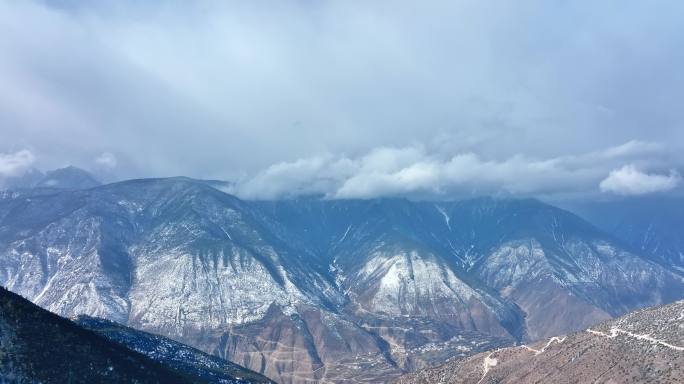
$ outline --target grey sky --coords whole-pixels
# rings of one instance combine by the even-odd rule
[[[524,195],[598,193],[622,195],[678,190],[683,167],[684,119],[684,2],[678,1],[351,1],[140,2],[19,1],[0,0],[0,176],[15,173],[30,165],[45,169],[72,164],[122,177],[182,175],[237,180],[234,192],[246,197],[272,197],[314,192],[336,197],[395,195],[445,196],[500,192]],[[624,150],[617,155],[606,155],[616,148]]]

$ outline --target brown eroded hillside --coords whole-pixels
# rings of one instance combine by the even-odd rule
[[[423,370],[402,377],[396,382],[401,384],[428,383],[665,383],[681,383],[684,379],[684,300],[669,305],[644,309],[567,336],[555,337],[532,344],[499,349],[452,361],[440,366]]]

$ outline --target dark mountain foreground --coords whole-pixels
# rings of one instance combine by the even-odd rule
[[[555,337],[532,344],[499,349],[452,361],[437,367],[423,370],[400,378],[397,384],[423,383],[684,383],[684,300],[672,304],[640,310],[564,337]]]
[[[207,355],[202,365],[200,352],[145,334],[137,336],[133,330],[127,334],[129,339],[165,346],[157,348],[151,358],[81,327],[66,319],[46,311],[15,294],[0,287],[0,382],[5,383],[217,383],[261,383],[269,381],[256,374],[227,363],[232,369],[220,369],[220,365]],[[175,353],[187,354],[188,363],[175,367],[170,356]],[[243,375],[244,380],[235,378],[231,373]],[[110,328],[118,329],[115,324],[109,323]],[[105,329],[101,333],[110,334]]]
[[[142,355],[117,344],[108,341],[92,332],[83,329],[67,320],[42,309],[19,296],[4,289],[0,289],[0,376],[4,382],[17,383],[32,383],[36,382],[55,383],[119,383],[123,382],[138,383],[188,383],[192,381]]]

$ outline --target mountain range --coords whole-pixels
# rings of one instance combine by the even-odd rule
[[[143,179],[82,188],[16,190],[0,197],[0,283],[52,312],[69,317],[85,315],[107,319],[138,330],[162,335],[249,368],[281,383],[385,381],[420,368],[491,349],[530,342],[583,329],[638,308],[672,302],[684,296],[684,281],[674,258],[647,251],[604,226],[596,226],[570,212],[533,199],[504,199],[482,198],[449,202],[420,202],[401,199],[335,200],[308,198],[277,201],[246,201],[218,190],[212,183],[183,178]]]

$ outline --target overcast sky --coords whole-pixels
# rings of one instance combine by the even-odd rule
[[[31,168],[48,169],[74,164],[112,178],[183,175],[236,181],[230,191],[246,198],[272,198],[314,193],[340,198],[400,195],[445,198],[476,194],[625,196],[680,191],[684,160],[684,2],[680,0],[530,1],[306,1],[52,1],[0,0],[0,180]]]

